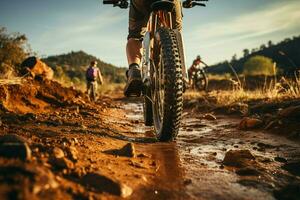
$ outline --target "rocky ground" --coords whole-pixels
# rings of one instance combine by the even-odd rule
[[[26,80],[23,85],[9,86],[0,86],[0,199],[176,199],[300,199],[299,177],[300,161],[300,145],[297,141],[298,127],[296,122],[299,118],[287,111],[270,117],[270,121],[256,117],[259,121],[254,123],[237,115],[229,117],[216,110],[200,110],[204,105],[199,99],[187,102],[181,131],[176,142],[168,143],[160,143],[156,141],[152,129],[143,126],[141,115],[142,107],[139,99],[123,99],[119,93],[108,96],[103,96],[95,103],[90,103],[82,93],[50,81]],[[292,123],[294,135],[288,139],[277,134],[273,134],[262,129],[276,119],[270,130],[282,130],[282,126],[287,123]],[[253,119],[254,115],[243,115]],[[238,114],[243,109],[237,109]]]

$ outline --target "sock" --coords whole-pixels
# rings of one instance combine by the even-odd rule
[[[133,63],[129,65],[129,69],[132,68],[139,68],[139,65],[137,63]]]

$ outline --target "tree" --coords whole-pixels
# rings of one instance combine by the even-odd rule
[[[253,75],[251,76],[260,75],[274,75],[273,62],[270,58],[262,56],[254,56],[250,58],[249,58],[244,65],[243,72],[246,75]]]
[[[249,56],[250,54],[250,53],[249,49],[244,49],[243,52],[245,58]]]
[[[30,49],[28,44],[27,43],[27,39],[25,35],[18,33],[7,33],[7,32],[6,28],[2,27],[0,27],[0,71],[1,73],[5,73],[5,69],[10,68],[15,70],[19,67],[22,62],[30,53]]]
[[[237,55],[235,53],[232,57],[231,61],[229,62],[233,63],[237,61]]]
[[[263,50],[267,48],[265,44],[263,44],[260,46],[260,50]]]
[[[273,45],[273,43],[270,39],[268,42],[268,47],[272,47]]]

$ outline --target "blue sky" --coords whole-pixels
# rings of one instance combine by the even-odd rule
[[[18,32],[25,33],[33,50],[37,52],[39,56],[55,55],[72,51],[83,50],[107,62],[115,64],[119,66],[126,66],[125,48],[127,32],[128,18],[128,10],[123,10],[106,5],[102,5],[101,0],[4,0],[0,0],[0,26],[6,26],[9,32]],[[210,0],[206,8],[202,8],[184,9],[184,37],[186,48],[187,65],[190,65],[194,57],[199,53],[207,63],[211,64],[231,58],[236,52],[240,57],[243,49],[259,47],[262,43],[266,43],[270,40],[277,42],[285,38],[300,34],[300,0]]]

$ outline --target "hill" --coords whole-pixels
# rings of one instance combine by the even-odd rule
[[[271,58],[277,65],[280,70],[281,74],[287,75],[292,74],[296,69],[300,70],[300,36],[296,36],[298,37],[288,38],[282,41],[277,44],[273,44],[270,40],[267,45],[263,44],[258,48],[252,49],[251,51],[247,49],[242,50],[244,54],[242,58],[237,59],[235,54],[232,58],[231,61],[225,61],[211,66],[208,70],[208,72],[213,74],[217,74],[232,73],[228,65],[228,62],[233,66],[237,73],[242,73],[244,64],[249,58],[255,56],[260,55]]]
[[[95,60],[98,62],[98,66],[101,70],[106,82],[110,82],[119,83],[125,82],[125,78],[124,74],[126,69],[117,67],[116,66],[105,62],[99,59],[94,56],[88,54],[83,51],[79,51],[75,52],[71,52],[66,54],[50,56],[41,60],[53,68],[56,77],[62,79],[68,79],[77,85],[80,82],[85,82],[85,72],[87,67],[91,61]]]

